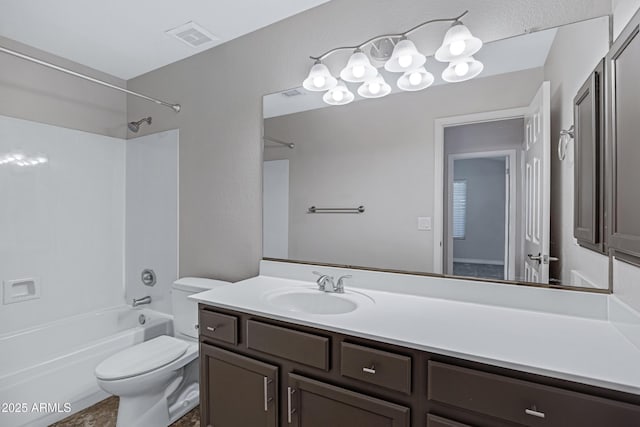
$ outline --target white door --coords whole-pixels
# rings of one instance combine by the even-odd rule
[[[548,283],[549,277],[550,205],[550,84],[547,80],[542,85],[531,103],[525,116],[524,155],[524,192],[525,196],[524,205],[525,216],[524,233],[524,280],[529,282]]]
[[[287,259],[288,257],[289,197],[289,160],[276,160],[272,161],[265,161],[263,168],[263,257]]]

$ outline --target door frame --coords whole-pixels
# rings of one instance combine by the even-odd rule
[[[434,161],[433,168],[434,172],[433,231],[433,273],[438,274],[443,274],[444,266],[443,242],[444,238],[444,184],[445,180],[444,173],[444,132],[445,128],[454,126],[519,118],[523,118],[528,111],[528,107],[517,107],[514,108],[440,118],[434,121]]]
[[[451,208],[452,204],[454,173],[454,161],[464,159],[474,159],[504,157],[508,168],[509,172],[505,179],[505,190],[506,194],[505,205],[505,225],[504,272],[504,280],[515,280],[516,226],[517,201],[516,184],[516,163],[517,151],[514,149],[507,149],[503,150],[479,151],[474,152],[456,153],[448,155],[447,200],[447,206]],[[452,221],[448,221],[448,229],[446,235],[448,243],[447,248],[447,274],[453,274],[453,252]]]

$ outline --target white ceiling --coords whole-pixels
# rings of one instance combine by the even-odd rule
[[[0,5],[0,35],[127,80],[195,54],[321,4],[330,0],[109,0],[103,1],[81,0],[1,0]],[[220,39],[216,43],[199,48],[193,48],[170,36],[164,32],[193,20]]]

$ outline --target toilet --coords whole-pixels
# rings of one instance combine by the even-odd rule
[[[182,278],[173,283],[172,290],[172,306],[174,318],[174,336],[163,335],[133,346],[111,356],[96,366],[95,373],[98,384],[103,390],[120,398],[117,419],[117,427],[160,427],[169,425],[195,407],[199,401],[198,334],[198,313],[197,302],[190,300],[187,296],[229,284],[230,283],[215,280],[196,278]]]

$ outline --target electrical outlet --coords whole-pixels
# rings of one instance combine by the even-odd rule
[[[431,225],[431,217],[418,217],[418,230],[423,231],[430,231],[432,226]]]

